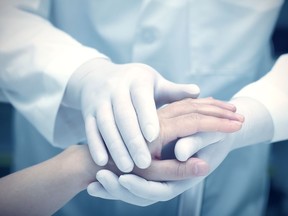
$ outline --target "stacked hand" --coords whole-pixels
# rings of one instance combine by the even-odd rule
[[[81,109],[85,123],[87,139],[89,147],[92,157],[96,164],[102,166],[107,163],[109,154],[119,169],[124,172],[131,172],[135,163],[137,167],[146,168],[151,164],[151,156],[145,140],[151,141],[155,140],[159,134],[159,121],[157,115],[156,105],[158,106],[185,98],[194,98],[198,96],[199,92],[199,88],[195,85],[191,85],[175,84],[166,80],[154,70],[146,65],[133,63],[120,65],[114,64],[107,60],[103,59],[95,59],[81,66],[73,75],[70,80],[65,94],[64,99],[66,105],[77,109]]]
[[[182,161],[186,161],[185,164],[189,161],[191,156],[197,153],[197,158],[202,160],[209,164],[210,169],[207,175],[216,169],[220,164],[232,150],[245,146],[260,143],[267,143],[273,138],[273,122],[269,113],[261,103],[250,98],[237,98],[231,101],[237,108],[238,112],[245,116],[245,122],[240,130],[234,133],[224,133],[219,130],[218,132],[199,133],[179,139],[175,147],[175,154],[178,160]],[[118,178],[117,176],[112,176],[111,172],[107,171],[101,171],[96,175],[101,177],[99,181],[104,187],[100,190],[97,191],[90,187],[88,191],[92,195],[99,197],[113,197],[114,194],[117,194],[117,199],[129,202],[125,197],[132,195],[138,197],[136,205],[146,205],[145,201],[149,200],[152,202],[163,201],[171,199],[189,189],[205,178],[205,176],[178,181],[169,181],[162,182],[152,181],[133,174],[128,174],[122,175]],[[100,180],[105,176],[110,176],[112,179],[106,183]],[[185,173],[186,169],[179,171],[178,175]],[[121,190],[123,194],[116,193]]]
[[[99,182],[94,182],[89,185],[88,189],[89,195],[100,197],[107,199],[115,199],[142,206],[148,205],[160,201],[168,200],[183,192],[199,182],[208,174],[208,165],[205,160],[197,158],[191,157],[193,150],[190,150],[189,159],[183,163],[175,159],[161,160],[163,149],[168,146],[171,141],[197,133],[207,131],[215,133],[215,136],[208,139],[211,144],[223,139],[223,134],[217,133],[218,131],[226,133],[229,132],[234,132],[240,129],[243,121],[243,117],[235,112],[236,110],[235,106],[209,98],[204,99],[189,99],[176,102],[168,105],[158,110],[158,115],[160,123],[160,135],[156,140],[147,144],[150,150],[153,158],[151,166],[147,169],[134,168],[133,173],[124,175],[108,167],[107,169],[99,171],[96,176]],[[180,139],[176,145],[176,150],[178,144],[182,140]]]

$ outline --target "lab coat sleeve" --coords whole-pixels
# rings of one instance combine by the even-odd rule
[[[65,118],[77,112],[80,119],[81,115],[77,111],[66,108],[66,116],[60,116],[59,111],[63,95],[68,81],[72,73],[82,64],[94,58],[107,58],[95,49],[85,47],[67,34],[54,27],[46,18],[49,13],[49,1],[41,1],[37,0],[27,1],[0,1],[0,85],[2,97],[6,99],[35,126],[48,141],[60,147],[64,147],[69,142],[78,142],[79,136],[74,135],[75,141],[68,135],[72,133],[77,133],[76,129],[69,131],[68,124],[70,119]],[[58,142],[57,136],[61,136],[61,142]],[[55,132],[56,128],[63,131]],[[69,128],[74,128],[71,124]],[[61,127],[66,124],[65,128]]]
[[[263,77],[259,80],[245,87],[233,97],[250,97],[257,100],[263,104],[267,109],[270,113],[273,121],[274,127],[274,134],[272,142],[275,142],[288,139],[288,113],[287,115],[288,107],[288,53],[280,57],[276,62],[274,66],[268,74]]]

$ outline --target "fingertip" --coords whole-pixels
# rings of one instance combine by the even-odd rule
[[[101,166],[105,166],[108,162],[108,155],[106,154],[102,154],[104,153],[100,154],[96,156],[95,155],[95,160],[93,156],[93,158],[94,162],[98,165]]]
[[[245,117],[243,115],[239,114],[238,113],[239,117],[238,115],[239,122],[240,121],[243,123],[245,121]]]
[[[151,123],[148,123],[144,129],[143,133],[145,138],[148,142],[151,142],[155,140],[159,136],[160,130],[159,126],[156,125]]]
[[[191,156],[191,151],[189,145],[190,147],[191,143],[187,143],[185,139],[182,139],[178,140],[175,146],[174,152],[176,157],[179,161],[184,162],[188,160],[192,155]]]
[[[236,112],[237,110],[236,106],[233,104],[229,103],[225,103],[225,108],[233,112]]]
[[[232,126],[232,131],[237,131],[241,129],[242,127],[242,122],[231,120]]]
[[[96,179],[100,182],[104,180],[107,172],[106,170],[99,170],[96,174]]]
[[[143,154],[143,153],[135,157],[135,163],[140,169],[144,169],[148,168],[151,164],[152,160],[151,156],[148,152],[148,154]]]
[[[95,145],[94,142],[89,142],[88,145],[90,154],[93,160],[97,165],[102,166],[106,165],[108,161],[108,155],[106,150],[101,143],[101,145]]]
[[[240,114],[236,113],[233,113],[233,115],[231,119],[231,120],[235,120],[240,122],[243,123],[244,121],[244,116]]]
[[[175,148],[174,152],[177,159],[178,160],[182,162],[188,161],[187,160],[189,157],[185,151],[183,151],[179,148]]]
[[[121,171],[125,173],[128,173],[132,171],[134,167],[134,164],[131,159],[125,156],[123,156],[119,159],[119,163],[116,163],[117,166],[120,170]]]
[[[89,184],[86,190],[89,195],[92,196],[97,196],[97,192],[99,188],[100,190],[101,185],[100,187],[99,183],[95,182],[93,182]]]
[[[198,85],[194,84],[190,84],[187,86],[191,87],[189,88],[189,92],[192,96],[193,97],[198,97],[200,93],[200,87]]]

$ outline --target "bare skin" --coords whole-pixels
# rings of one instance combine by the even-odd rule
[[[95,174],[102,169],[108,169],[116,173],[121,174],[111,159],[108,164],[104,167],[97,166],[93,161],[86,145],[73,145],[68,148],[58,155],[44,162],[12,174],[0,179],[0,206],[1,212],[5,215],[51,215],[59,209],[67,202],[80,192],[86,189],[89,184],[95,180]],[[181,162],[174,159],[165,160],[161,160],[161,150],[171,141],[181,137],[197,133],[203,131],[210,131],[233,132],[239,130],[244,119],[241,115],[237,114],[234,106],[211,98],[204,99],[190,99],[176,102],[168,105],[158,110],[161,131],[157,140],[151,143],[148,143],[153,159],[151,166],[146,169],[135,168],[132,172],[149,180],[160,181],[181,180],[197,176],[207,175],[209,168],[208,164],[203,160],[196,158],[191,158],[186,162]]]

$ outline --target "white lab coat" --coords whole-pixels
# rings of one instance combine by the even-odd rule
[[[212,96],[227,100],[244,86],[258,79],[270,70],[273,63],[270,52],[269,41],[283,0],[247,0],[243,1],[225,0],[205,0],[201,1],[185,0],[151,0],[141,1],[129,0],[115,1],[63,0],[59,1],[37,0],[15,1],[0,2],[0,68],[1,76],[0,83],[3,95],[15,106],[17,110],[31,122],[49,142],[61,147],[85,139],[83,129],[83,121],[79,112],[62,106],[61,102],[69,77],[81,64],[95,57],[103,58],[108,57],[116,63],[139,62],[147,63],[168,79],[180,83],[197,83],[201,89],[201,96]],[[216,171],[207,178],[203,189],[186,192],[179,201],[179,197],[168,202],[156,204],[145,208],[137,207],[115,201],[108,201],[90,198],[83,194],[63,208],[59,215],[87,215],[92,214],[109,215],[175,215],[179,212],[183,215],[196,215],[195,211],[205,215],[261,215],[266,199],[267,179],[266,173],[269,145],[248,147],[232,152]],[[21,168],[43,160],[58,152],[22,118],[17,115],[16,152],[16,168]],[[284,128],[283,124],[276,128]],[[276,111],[270,108],[271,113]],[[195,201],[192,195],[197,196]],[[288,97],[286,92],[283,97]]]

